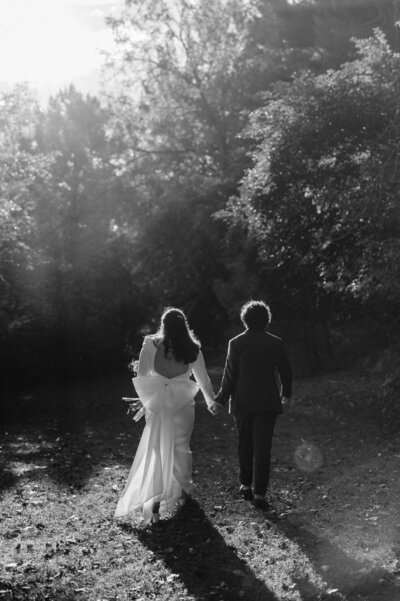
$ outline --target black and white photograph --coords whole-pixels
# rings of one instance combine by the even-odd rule
[[[0,601],[400,601],[400,0],[0,0]]]

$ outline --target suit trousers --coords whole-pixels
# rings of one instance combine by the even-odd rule
[[[238,434],[238,448],[239,466],[240,472],[239,476],[241,485],[250,487],[254,481],[254,494],[260,495],[264,496],[268,487],[270,470],[272,440],[277,414],[270,412],[257,412],[253,413],[241,413],[235,414],[235,418]]]

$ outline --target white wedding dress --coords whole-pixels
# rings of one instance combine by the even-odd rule
[[[160,501],[160,511],[172,509],[180,499],[183,491],[189,495],[193,487],[192,476],[192,460],[190,448],[190,440],[194,423],[194,398],[200,387],[208,406],[214,402],[214,394],[201,351],[194,363],[189,364],[186,373],[169,379],[155,371],[154,362],[157,349],[156,340],[149,335],[144,341],[139,360],[138,375],[132,380],[145,411],[146,424],[122,495],[119,500],[114,517],[131,516],[138,508],[143,508],[143,518],[146,523],[151,520],[153,504]],[[191,379],[191,374],[195,376],[196,382]]]

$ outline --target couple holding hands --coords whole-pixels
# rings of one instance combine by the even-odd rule
[[[276,419],[291,396],[292,376],[290,363],[281,340],[267,331],[271,318],[270,308],[264,302],[251,300],[242,307],[240,315],[245,330],[230,341],[220,391],[215,395],[207,372],[200,344],[189,327],[186,317],[180,309],[168,308],[163,313],[159,330],[156,334],[145,337],[138,361],[137,375],[132,380],[139,398],[137,417],[145,415],[146,422],[124,490],[116,508],[115,517],[132,516],[136,510],[142,509],[144,522],[158,522],[160,511],[173,509],[177,503],[184,504],[193,489],[190,441],[194,425],[195,397],[200,388],[210,411],[214,416],[229,402],[237,426],[240,492],[244,499],[251,500],[256,508],[265,509],[269,506],[265,498],[269,478],[272,438]]]

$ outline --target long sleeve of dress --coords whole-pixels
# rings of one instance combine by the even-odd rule
[[[192,372],[196,380],[199,385],[208,406],[210,406],[214,401],[214,393],[210,378],[207,372],[203,355],[200,350],[198,356],[196,360],[192,365]]]
[[[146,376],[150,373],[152,366],[151,354],[150,352],[149,345],[153,343],[150,338],[145,338],[143,344],[139,357],[138,368],[137,375],[142,376]]]

